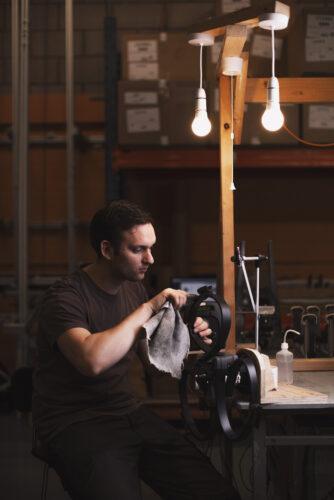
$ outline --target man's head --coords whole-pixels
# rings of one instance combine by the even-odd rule
[[[126,200],[114,200],[95,213],[90,224],[90,241],[93,248],[97,254],[98,258],[102,258],[101,245],[103,241],[109,241],[116,256],[119,252],[120,246],[124,236],[124,231],[127,231],[137,226],[153,223],[151,215],[136,204]]]

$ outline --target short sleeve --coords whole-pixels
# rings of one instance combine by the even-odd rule
[[[71,287],[61,286],[50,288],[45,296],[40,307],[39,316],[39,329],[43,334],[44,337],[51,346],[55,343],[60,335],[69,329],[78,327],[88,329],[87,314],[82,300],[78,291]]]

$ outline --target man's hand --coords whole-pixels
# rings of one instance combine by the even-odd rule
[[[177,290],[170,288],[166,288],[147,302],[150,306],[153,314],[160,310],[167,300],[172,300],[173,306],[177,309],[181,309],[186,304],[187,298],[187,293],[181,290]]]
[[[212,331],[209,327],[208,323],[201,318],[202,317],[197,317],[194,323],[193,329],[194,333],[197,333],[202,339],[205,343],[210,344],[212,343],[212,339],[207,338],[211,333],[212,335]]]

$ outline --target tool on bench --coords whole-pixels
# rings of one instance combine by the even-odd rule
[[[334,357],[334,304],[328,304],[326,305],[325,306],[325,310],[326,314],[325,317],[327,325],[327,339],[328,353],[329,357]]]
[[[305,357],[310,358],[315,358],[315,347],[316,337],[318,329],[318,318],[317,314],[311,313],[305,313],[302,317],[302,329],[304,336],[304,353]]]
[[[235,254],[231,259],[236,265],[242,269],[243,274],[252,308],[252,310],[255,314],[255,347],[257,351],[259,347],[259,336],[260,316],[274,315],[275,311],[275,306],[260,306],[259,302],[260,298],[260,266],[262,262],[268,261],[268,257],[259,254],[253,257],[247,257],[240,252],[240,247],[236,247]],[[249,281],[245,264],[248,261],[254,261],[256,270],[256,282],[255,301],[254,299],[252,290]]]

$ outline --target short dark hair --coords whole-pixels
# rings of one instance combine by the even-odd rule
[[[135,203],[125,200],[120,199],[111,201],[104,207],[96,212],[91,221],[89,230],[90,236],[90,243],[100,259],[101,255],[101,241],[106,240],[110,242],[115,252],[118,252],[122,238],[122,232],[130,229],[135,226],[144,224],[153,223],[151,215]]]

